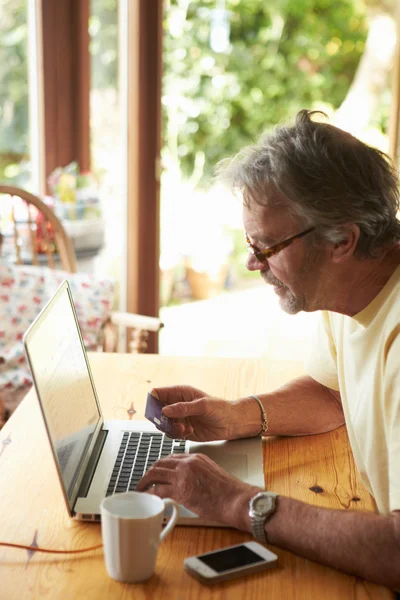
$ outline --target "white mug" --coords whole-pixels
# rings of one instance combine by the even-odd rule
[[[161,499],[157,496],[146,493],[134,492],[127,492],[106,497],[101,504],[101,524],[106,568],[110,577],[119,581],[132,583],[146,580],[153,574],[159,545],[173,529],[178,517],[178,505],[171,499]],[[172,505],[172,515],[166,527],[162,531],[162,525],[164,510],[167,505]]]

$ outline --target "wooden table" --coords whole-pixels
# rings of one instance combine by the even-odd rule
[[[180,600],[213,598],[248,599],[269,598],[286,600],[333,599],[389,599],[394,597],[389,590],[319,565],[277,548],[271,549],[279,555],[279,568],[208,588],[191,578],[183,569],[183,558],[251,539],[250,535],[231,529],[178,527],[160,548],[155,574],[147,583],[133,585],[117,583],[107,576],[101,550],[79,555],[50,555],[0,547],[0,600],[60,599],[65,600],[135,598]],[[0,540],[55,548],[72,549],[101,543],[100,525],[93,523],[85,524],[68,519],[35,393],[31,391],[0,433]],[[303,372],[298,363],[276,362],[255,359],[183,358],[163,357],[148,355],[92,354],[90,360],[105,418],[142,418],[146,393],[153,386],[187,383],[203,389],[211,394],[229,399],[270,390]],[[343,427],[330,433],[314,436],[294,438],[270,438],[264,442],[265,479],[267,488],[314,505],[346,510],[375,511],[373,501],[360,482],[353,460],[345,427]]]

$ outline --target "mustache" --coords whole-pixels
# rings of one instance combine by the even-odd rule
[[[277,286],[281,286],[285,285],[270,272],[272,271],[261,271],[260,274],[263,279],[267,284]]]

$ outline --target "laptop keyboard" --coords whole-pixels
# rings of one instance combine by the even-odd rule
[[[124,432],[106,494],[108,496],[112,494],[135,490],[138,483],[146,471],[159,459],[173,454],[185,452],[185,440],[172,439],[160,433]]]

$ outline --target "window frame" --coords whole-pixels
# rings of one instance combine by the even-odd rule
[[[155,316],[159,314],[159,204],[160,182],[159,172],[161,141],[161,77],[163,0],[119,0],[119,9],[126,12],[127,21],[120,20],[120,26],[128,28],[123,35],[127,38],[125,68],[120,81],[125,81],[126,135],[126,257],[123,307],[132,312]],[[76,160],[82,170],[90,170],[90,62],[88,25],[91,0],[37,0],[40,16],[43,71],[44,159],[41,187],[47,190],[47,177],[56,167]],[[151,333],[148,344],[148,352],[158,352],[158,337]]]

